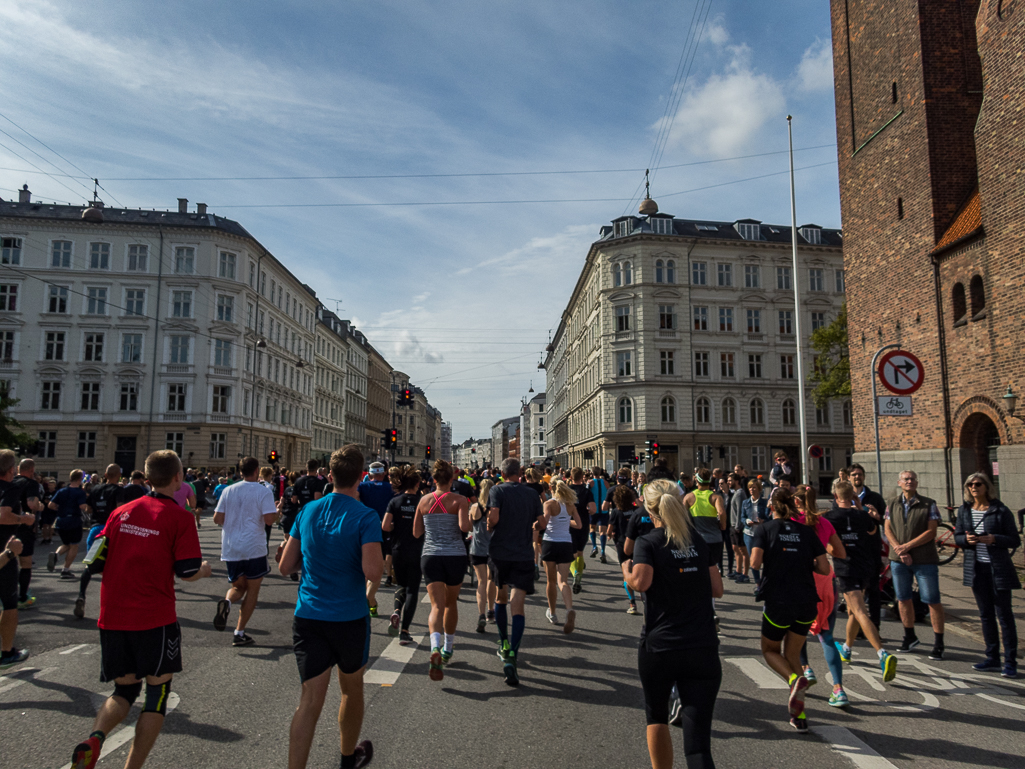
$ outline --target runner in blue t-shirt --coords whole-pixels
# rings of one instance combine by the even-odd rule
[[[331,670],[337,664],[343,705],[340,713],[342,766],[366,766],[374,754],[370,740],[356,744],[362,724],[363,702],[363,674],[369,658],[370,622],[364,588],[366,582],[379,583],[383,569],[380,520],[375,511],[360,502],[358,488],[364,460],[357,446],[349,445],[333,453],[329,462],[334,492],[306,505],[299,513],[280,557],[279,570],[285,577],[302,570],[293,626],[294,650],[302,684],[302,694],[290,729],[289,764],[305,766],[330,680]],[[360,718],[345,717],[346,709],[360,714]]]
[[[377,512],[379,519],[379,524],[383,521],[389,502],[395,496],[395,492],[387,476],[384,464],[380,462],[375,462],[370,465],[369,474],[363,482],[358,485],[358,497],[360,502]],[[384,559],[384,574],[391,576],[392,561],[391,554],[391,541],[390,532],[382,535],[381,544],[382,552]],[[379,586],[378,582],[368,582],[366,588],[366,596],[370,609],[370,617],[376,617],[378,609],[376,595]]]

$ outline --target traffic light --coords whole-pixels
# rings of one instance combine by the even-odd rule
[[[279,453],[275,450],[272,450],[268,456],[268,463],[274,464],[278,462],[280,457]]]
[[[657,458],[659,455],[659,444],[656,442],[651,442],[651,453],[653,458]]]
[[[412,406],[414,401],[414,395],[411,389],[408,388],[402,391],[402,403],[408,406]]]
[[[430,458],[431,460],[432,452],[432,447],[429,445],[427,445],[425,451],[425,458],[429,460]]]
[[[396,448],[397,444],[397,430],[393,428],[387,431],[388,435],[388,448],[392,449]]]

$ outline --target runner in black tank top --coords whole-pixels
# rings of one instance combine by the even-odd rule
[[[390,618],[389,635],[398,636],[400,645],[410,645],[413,641],[409,629],[417,607],[422,576],[420,561],[424,539],[413,536],[413,523],[417,506],[420,499],[419,489],[420,477],[414,468],[407,466],[400,471],[399,484],[401,493],[389,502],[382,524],[382,530],[391,533],[392,547],[392,563],[396,588],[394,596],[394,610]]]

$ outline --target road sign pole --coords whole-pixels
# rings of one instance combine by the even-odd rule
[[[871,365],[872,397],[874,424],[874,431],[877,477],[877,492],[881,493],[882,484],[881,455],[879,433],[879,416],[877,394],[877,362],[881,355],[888,350],[893,349],[900,349],[900,344],[890,344],[882,347],[875,353]]]
[[[792,273],[795,309],[794,318],[796,340],[799,421],[801,450],[802,475],[804,484],[811,485],[810,461],[808,454],[808,442],[805,387],[803,360],[803,344],[801,315],[802,311],[799,292],[800,278],[798,264],[797,226],[792,131],[792,116],[787,115],[788,129],[790,174],[791,213],[792,223],[791,233],[792,243]]]

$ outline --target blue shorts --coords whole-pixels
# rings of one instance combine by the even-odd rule
[[[921,601],[926,604],[937,604],[941,602],[938,580],[938,564],[916,564],[906,565],[899,561],[890,561],[895,596],[898,601],[907,601],[912,599],[912,591],[913,579],[917,579]]]
[[[227,561],[226,564],[229,582],[234,582],[241,577],[245,577],[251,580],[259,579],[265,576],[270,572],[267,556],[238,561]]]
[[[607,526],[609,523],[610,513],[607,511],[598,511],[590,515],[590,526]]]

